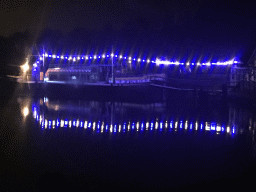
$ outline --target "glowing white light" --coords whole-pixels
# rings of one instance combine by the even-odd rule
[[[177,61],[176,60],[175,65],[179,65],[179,62]]]
[[[230,133],[230,127],[227,127],[227,133]]]
[[[126,59],[126,57],[123,58]]]
[[[233,64],[233,61],[228,61],[227,64]]]
[[[163,64],[168,65],[173,63],[169,61],[162,61],[158,59],[157,59],[155,63],[158,65],[161,64]],[[146,61],[149,62],[149,61],[150,60]]]
[[[210,62],[207,62],[206,65],[209,66],[211,65]]]
[[[105,58],[105,55],[103,53],[102,57]]]
[[[59,58],[59,56],[56,57]]]
[[[86,130],[87,126],[87,121],[85,121],[84,123],[84,127]]]
[[[35,67],[37,67],[37,64],[35,63],[32,65]]]
[[[147,130],[149,126],[149,122],[146,122],[146,128]]]
[[[112,53],[111,56],[112,57],[115,55]]]
[[[76,58],[74,56],[73,61],[76,61]]]
[[[145,62],[145,60],[142,61]]]
[[[64,120],[61,120],[60,125],[60,127],[63,127],[64,125]]]
[[[129,57],[129,60],[131,60],[131,57]]]
[[[133,60],[135,61],[137,59],[134,58]]]
[[[210,127],[208,123],[206,122],[205,126],[205,130],[209,131],[210,129]]]
[[[238,63],[238,61],[234,61],[234,63]]]
[[[71,128],[72,122],[71,124],[71,119],[69,122],[69,128]]]
[[[119,58],[122,58],[122,55],[120,55]]]
[[[48,57],[48,54],[46,52],[44,56],[47,57]]]
[[[40,60],[43,60],[42,56],[41,58],[40,56]]]
[[[114,56],[117,57],[117,55]]]
[[[189,62],[187,62],[186,65],[189,65]]]
[[[139,62],[142,60],[139,58],[138,61]]]
[[[52,55],[52,58],[56,58],[56,55]]]
[[[23,109],[23,114],[25,118],[29,113],[29,111],[28,107],[26,107]]]
[[[80,57],[77,57],[78,60],[80,60]]]
[[[29,66],[27,61],[25,64],[21,66],[23,70],[24,74],[28,69],[29,71]]]
[[[94,58],[95,59],[98,57],[95,55]]]
[[[86,60],[88,60],[88,56],[86,56]]]
[[[221,131],[221,126],[217,125],[216,130],[217,131]]]
[[[148,59],[147,62],[148,63],[151,61]]]
[[[61,59],[64,59],[64,56],[61,56]]]
[[[197,64],[198,66],[201,65],[199,62]]]
[[[155,129],[159,128],[158,127],[158,122],[156,121],[155,125]]]
[[[100,58],[100,56],[97,57]]]
[[[69,59],[70,60],[73,58],[70,56]]]

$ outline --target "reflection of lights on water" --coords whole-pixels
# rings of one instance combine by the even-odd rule
[[[213,122],[211,125],[211,130],[215,130],[215,126],[216,126]]]
[[[60,126],[63,127],[64,127],[64,120],[61,120]]]
[[[104,122],[102,122],[101,131],[102,132],[103,132],[104,126]]]
[[[180,120],[180,128],[182,128],[183,124],[182,120],[181,122]]]
[[[49,130],[51,127],[52,123],[49,119]]]
[[[188,126],[188,121],[182,122],[184,121],[175,121],[175,123],[171,120],[169,125],[167,121],[160,121],[156,120],[154,123],[154,121],[150,122],[137,122],[124,122],[119,124],[115,124],[114,127],[114,132],[121,132],[122,129],[124,133],[125,132],[130,130],[132,124],[133,129],[135,128],[138,132],[139,130],[144,131],[145,126],[147,131],[150,126],[150,130],[157,129],[158,129],[158,125],[161,131],[165,126],[167,129],[170,124],[169,128],[171,131],[173,127],[178,128],[183,128],[188,129],[186,128],[194,129],[197,131],[199,129],[199,125],[198,121],[197,121],[193,123],[191,122]],[[59,127],[72,127],[72,126],[88,128],[86,127],[92,127],[94,131],[96,127],[97,128],[97,132],[104,132],[104,127],[107,133],[108,130],[113,133],[113,125],[109,125],[104,123],[105,122],[100,123],[100,121],[92,122],[83,121],[79,121],[79,119],[75,120],[59,120],[61,119],[50,120],[44,119],[42,115],[37,114],[38,118],[37,122],[38,121],[39,121],[42,128],[49,129]],[[220,134],[221,130],[223,132],[234,134],[237,133],[241,134],[245,131],[238,129],[236,129],[235,126],[228,126],[226,127],[216,123],[217,122],[204,122],[205,124],[205,129],[206,131],[213,130],[217,133],[215,134]],[[200,123],[201,130],[203,127],[203,123]],[[22,112],[24,113],[25,108]],[[177,131],[177,129],[174,130]]]
[[[188,127],[188,121],[186,121],[185,124],[185,129],[189,128]]]
[[[209,131],[210,129],[210,127],[206,121],[205,126],[205,130]]]
[[[23,114],[25,118],[29,113],[29,111],[28,107],[26,107],[23,109]]]
[[[156,121],[155,125],[155,129],[158,129],[158,122]]]

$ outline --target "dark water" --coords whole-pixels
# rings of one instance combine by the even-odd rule
[[[48,98],[14,97],[1,109],[1,129],[0,133],[1,141],[1,175],[2,190],[34,191],[51,189],[56,191],[69,189],[75,191],[107,189],[115,190],[124,189],[148,189],[153,190],[186,188],[191,189],[228,189],[239,187],[247,188],[252,186],[254,177],[248,174],[255,171],[254,161],[255,157],[255,142],[256,116],[254,112],[247,108],[230,104],[218,104],[210,103],[203,106],[188,105],[181,101],[169,104],[159,103],[140,104],[136,103],[70,100],[55,100]]]

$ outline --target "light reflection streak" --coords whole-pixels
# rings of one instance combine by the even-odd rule
[[[40,115],[38,120],[38,118],[35,119],[38,121],[42,128],[47,129],[54,129],[57,127],[64,128],[62,127],[67,127],[71,128],[72,126],[88,128],[92,127],[93,132],[97,127],[97,132],[99,132],[103,133],[105,128],[106,133],[107,132],[113,132],[113,128],[114,128],[114,132],[119,132],[120,134],[121,130],[123,130],[122,132],[130,131],[131,127],[131,122],[129,121],[126,126],[126,122],[117,124],[113,125],[110,125],[110,129],[109,130],[109,125],[104,123],[103,121],[101,124],[99,120],[96,126],[96,122],[80,121],[78,120],[80,119],[75,120],[51,119],[44,119],[42,115]],[[201,123],[200,129],[197,128],[199,128],[199,124],[197,121],[193,123],[193,122],[189,123],[189,125],[187,119],[185,122],[181,121],[175,121],[174,127],[176,132],[178,127],[179,128],[183,128],[187,129],[188,127],[189,126],[189,129],[198,131],[214,131],[216,134],[222,132],[230,133],[234,134],[237,133],[235,132],[243,134],[243,130],[236,130],[235,126],[228,126],[226,127],[221,125],[214,122],[207,122]],[[141,131],[152,131],[153,129],[157,130],[159,128],[160,132],[161,131],[163,127],[168,128],[168,121],[160,121],[160,123],[157,119],[154,123],[154,121],[150,122],[146,122],[146,123],[137,121],[138,122],[132,122],[132,130]],[[172,130],[173,126],[173,121],[170,121],[169,125],[169,129]],[[205,124],[204,129],[204,130],[203,129],[203,124]]]

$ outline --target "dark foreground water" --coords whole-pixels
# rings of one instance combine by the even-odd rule
[[[95,190],[146,189],[152,190],[171,189],[178,189],[182,188],[202,190],[231,190],[241,187],[245,189],[254,187],[255,175],[255,143],[256,115],[249,107],[245,108],[241,105],[208,103],[201,107],[200,103],[188,105],[181,101],[166,105],[162,103],[151,103],[147,104],[92,101],[53,100],[49,98],[37,98],[13,96],[1,109],[1,128],[0,132],[1,156],[0,171],[1,191],[64,191],[68,190],[77,191]]]

